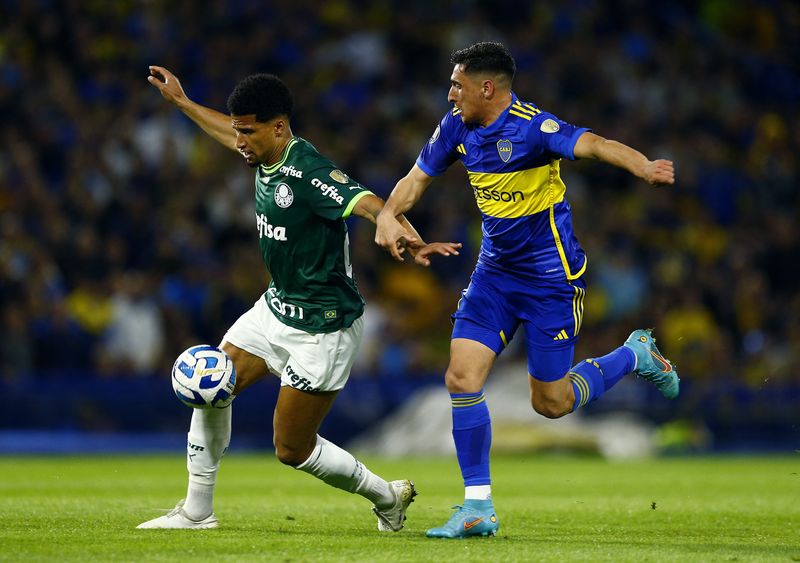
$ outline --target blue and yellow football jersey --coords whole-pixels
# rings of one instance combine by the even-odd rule
[[[565,197],[566,187],[560,176],[560,158],[574,159],[574,147],[580,135],[589,130],[571,125],[527,102],[522,102],[512,91],[512,104],[488,127],[469,126],[464,124],[456,107],[445,115],[415,162],[427,175],[436,176],[443,172],[459,158],[466,168],[477,204],[482,214],[483,239],[477,267],[527,277],[574,280],[582,275],[586,267],[586,256],[573,233],[570,207]]]

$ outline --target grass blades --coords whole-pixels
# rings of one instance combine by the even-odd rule
[[[424,537],[425,529],[442,524],[463,493],[455,459],[364,460],[371,469],[389,479],[412,478],[420,491],[403,532],[379,534],[367,500],[330,488],[305,474],[280,465],[271,455],[243,455],[233,452],[222,463],[216,494],[216,512],[222,526],[218,530],[190,531],[135,530],[137,524],[173,507],[187,488],[183,456],[55,457],[0,457],[0,561],[465,561],[800,561],[800,457],[729,457],[669,459],[619,463],[594,458],[500,457],[493,460],[494,499],[501,526],[497,538],[461,540],[431,540]]]

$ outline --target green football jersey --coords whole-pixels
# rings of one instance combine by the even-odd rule
[[[256,173],[256,221],[263,260],[273,279],[263,297],[271,310],[283,323],[310,333],[326,333],[349,327],[364,311],[364,301],[353,278],[346,219],[359,199],[371,192],[336,168],[332,162],[320,155],[310,142],[293,136],[276,164],[259,166]]]

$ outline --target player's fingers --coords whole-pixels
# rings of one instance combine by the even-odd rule
[[[418,248],[425,245],[422,245],[418,238],[411,235],[402,235],[398,241],[398,244],[402,244],[403,247],[410,246],[414,248]]]
[[[402,241],[398,241],[392,246],[387,248],[393,258],[398,261],[404,261],[402,255],[405,250],[405,246],[402,243]]]

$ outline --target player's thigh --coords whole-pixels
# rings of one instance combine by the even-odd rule
[[[569,283],[565,282],[543,283],[534,287],[530,294],[530,306],[525,306],[526,316],[524,322],[528,359],[529,384],[531,395],[531,403],[537,411],[544,413],[563,410],[564,405],[571,405],[574,399],[574,392],[567,374],[574,362],[574,351],[582,323],[585,286],[582,278]]]
[[[307,392],[284,385],[280,390],[274,413],[274,441],[277,455],[282,462],[296,466],[306,460],[315,446],[317,433],[324,418],[328,413],[339,391],[325,392]]]
[[[452,316],[454,323],[451,342],[450,361],[445,377],[447,388],[452,393],[471,393],[481,391],[495,360],[508,345],[515,333],[518,323],[514,309],[508,301],[506,288],[507,278],[492,273],[476,271],[473,275],[469,286],[463,293],[456,311]]]
[[[231,358],[234,364],[236,371],[236,382],[234,390],[234,394],[238,394],[251,385],[269,375],[269,369],[264,359],[234,345],[229,342],[223,342],[221,347]]]
[[[253,306],[236,320],[223,337],[220,347],[231,356],[237,371],[237,381],[234,393],[239,393],[271,372],[280,373],[281,356],[280,349],[273,345],[274,334],[279,328],[279,323],[268,309],[264,301],[261,297]]]
[[[483,387],[497,355],[492,349],[480,342],[466,338],[452,338],[451,343],[451,351],[450,360],[445,377],[446,385],[450,393],[475,393],[480,391]]]
[[[515,302],[522,312],[528,358],[528,371],[533,379],[543,382],[554,382],[562,379],[571,367],[583,316],[583,297],[585,293],[585,284],[579,279],[571,282],[544,282],[532,284],[528,292],[518,295]]]

